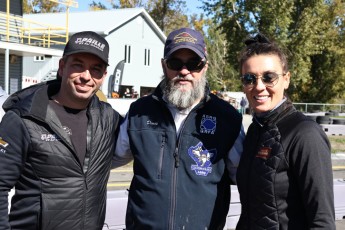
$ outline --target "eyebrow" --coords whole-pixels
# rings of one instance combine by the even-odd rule
[[[94,66],[102,68],[106,66],[100,59],[100,62],[91,66],[95,67]],[[72,60],[70,61],[75,62],[84,63],[84,61],[77,57],[74,57],[70,59]]]

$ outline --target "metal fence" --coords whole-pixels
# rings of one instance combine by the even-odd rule
[[[324,112],[335,111],[341,113],[345,113],[345,104],[333,104],[315,103],[293,103],[297,110],[306,113]]]

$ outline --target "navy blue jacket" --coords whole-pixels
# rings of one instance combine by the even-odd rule
[[[178,138],[173,118],[162,97],[162,90],[158,86],[153,95],[144,97],[132,103],[128,115],[128,130],[130,145],[134,160],[134,177],[130,187],[126,221],[126,229],[194,229],[223,229],[228,211],[230,199],[230,181],[225,162],[227,155],[234,143],[240,132],[242,117],[230,104],[207,92],[204,100],[197,105],[189,114],[181,128]]]

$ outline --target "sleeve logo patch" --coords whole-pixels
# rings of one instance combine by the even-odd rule
[[[9,144],[0,137],[0,146],[1,146],[5,148],[9,145]]]

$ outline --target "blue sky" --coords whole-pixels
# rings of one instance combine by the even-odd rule
[[[186,12],[197,13],[197,14],[202,12],[202,10],[197,8],[198,7],[202,5],[202,4],[200,1],[196,0],[187,0],[186,2],[188,10],[186,10]],[[92,3],[93,0],[81,0],[77,0],[78,4],[78,8],[71,7],[70,10],[70,12],[84,11],[88,11],[89,7],[89,4]],[[94,0],[95,2],[100,2],[106,6],[108,8],[110,8],[111,7],[108,1],[104,0]]]

